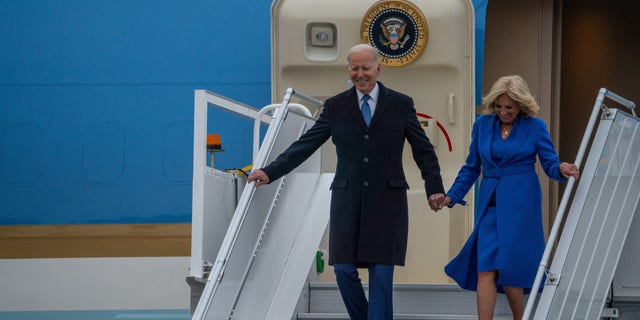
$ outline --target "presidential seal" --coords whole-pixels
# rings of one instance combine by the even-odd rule
[[[394,67],[399,67],[411,64],[419,58],[425,50],[428,40],[428,24],[422,12],[413,4],[407,1],[401,0],[381,0],[371,6],[365,14],[361,24],[361,38],[363,43],[368,43],[375,47],[379,51],[382,64]]]

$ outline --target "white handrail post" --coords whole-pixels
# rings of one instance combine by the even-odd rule
[[[194,94],[194,119],[193,164],[192,197],[192,224],[201,225],[204,223],[204,202],[199,200],[204,198],[204,172],[206,164],[206,141],[207,129],[206,125],[207,113],[207,103],[204,90],[196,90]],[[203,266],[202,243],[198,240],[202,239],[202,230],[198,228],[193,228],[191,246],[198,249],[192,250],[192,254],[190,264],[190,275],[200,279],[203,279]]]

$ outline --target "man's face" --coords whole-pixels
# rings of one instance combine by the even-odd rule
[[[357,52],[353,52],[349,58],[349,68],[350,78],[354,86],[360,91],[365,94],[369,94],[376,84],[377,77],[380,71],[380,67],[378,63],[376,63],[375,58],[371,52],[367,51],[361,51]]]

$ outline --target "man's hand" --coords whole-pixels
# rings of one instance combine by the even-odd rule
[[[255,181],[255,186],[258,187],[265,184],[268,184],[270,181],[269,177],[267,176],[265,172],[259,169],[255,169],[257,170],[252,170],[247,179],[249,183],[250,182]]]
[[[437,211],[441,209],[442,207],[441,203],[442,203],[445,196],[443,193],[438,193],[430,195],[429,196],[429,205],[432,210],[437,212]]]

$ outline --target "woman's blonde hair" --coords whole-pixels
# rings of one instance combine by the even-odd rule
[[[520,113],[523,117],[527,117],[536,115],[540,108],[535,99],[531,94],[527,84],[521,76],[517,75],[510,75],[499,78],[493,85],[489,93],[482,99],[483,111],[488,114],[495,112],[495,102],[498,97],[503,94],[507,94],[512,99],[520,106]]]

